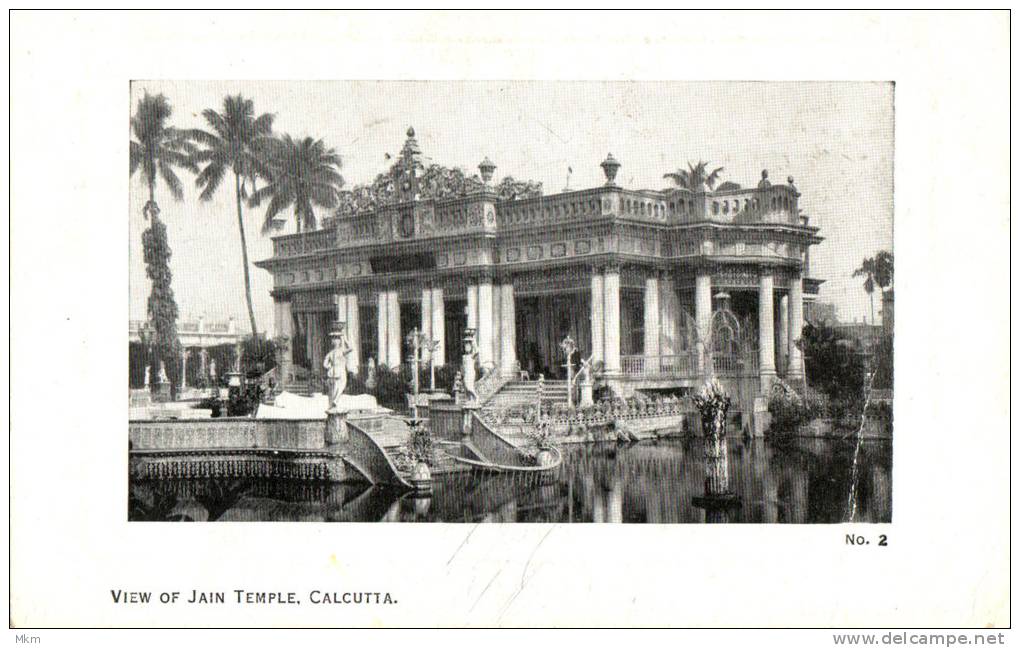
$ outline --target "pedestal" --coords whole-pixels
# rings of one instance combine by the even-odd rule
[[[171,390],[169,382],[162,382],[156,384],[153,392],[153,396],[152,400],[155,402],[169,402],[171,399]]]
[[[593,381],[585,381],[580,383],[580,398],[579,407],[582,408],[590,407],[594,406],[593,397]]]
[[[349,440],[349,433],[347,425],[347,412],[331,408],[326,411],[327,417],[326,438],[326,442],[330,444],[344,443]]]
[[[472,414],[476,413],[481,408],[476,403],[467,403],[462,406],[463,419],[462,428],[462,440],[470,440],[473,425],[472,420]]]

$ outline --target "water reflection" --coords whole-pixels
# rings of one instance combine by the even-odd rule
[[[559,473],[543,477],[459,473],[437,477],[431,498],[417,498],[388,488],[359,485],[229,480],[138,481],[130,484],[129,519],[143,521],[314,521],[469,522],[780,523],[840,523],[844,518],[854,443],[814,439],[799,440],[783,448],[770,447],[760,440],[728,439],[729,486],[740,499],[739,506],[726,510],[706,510],[693,505],[693,498],[704,493],[706,478],[701,438],[632,444],[628,446],[605,444],[568,447]],[[867,442],[862,449],[857,496],[857,520],[864,522],[891,522],[891,450],[889,442]]]

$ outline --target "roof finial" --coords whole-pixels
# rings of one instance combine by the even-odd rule
[[[603,170],[607,180],[606,185],[611,186],[615,185],[615,178],[619,169],[621,166],[620,162],[615,159],[611,153],[609,153],[604,161],[600,165]]]
[[[478,166],[484,185],[490,185],[494,172],[497,166],[486,156]]]

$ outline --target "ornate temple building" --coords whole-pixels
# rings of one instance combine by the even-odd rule
[[[493,181],[496,165],[486,158],[478,167],[480,174],[460,195],[441,197],[425,190],[421,153],[412,128],[392,174],[389,200],[339,212],[316,230],[273,238],[273,257],[256,264],[273,273],[276,331],[292,340],[284,368],[286,376],[321,367],[333,321],[344,323],[351,343],[350,368],[355,373],[371,362],[396,368],[410,356],[408,334],[415,328],[435,342],[434,363],[460,362],[464,329],[476,330],[480,365],[507,381],[538,377],[562,378],[565,373],[561,343],[569,334],[576,342],[579,358],[592,358],[601,380],[621,396],[641,390],[685,390],[697,385],[708,372],[733,383],[747,408],[777,374],[802,380],[803,362],[797,343],[804,320],[804,301],[817,295],[820,281],[809,278],[809,247],[822,240],[800,210],[794,180],[772,184],[766,171],[753,189],[726,183],[718,189],[628,190],[615,184],[622,163],[609,154],[601,164],[605,179],[603,186],[548,195],[505,195]]]

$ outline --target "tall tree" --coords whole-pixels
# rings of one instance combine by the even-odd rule
[[[268,184],[254,192],[249,201],[251,207],[258,207],[265,200],[269,200],[264,217],[263,233],[277,228],[276,216],[292,206],[298,232],[316,228],[317,222],[314,207],[333,209],[338,205],[339,192],[345,181],[339,172],[342,164],[340,155],[334,150],[327,147],[323,141],[308,137],[298,141],[285,134],[278,139],[274,138],[264,141],[259,148],[259,155],[268,162],[266,172]]]
[[[130,141],[129,148],[130,176],[139,172],[148,189],[149,198],[142,211],[151,224],[142,236],[147,275],[153,284],[147,306],[149,320],[153,323],[155,355],[152,359],[153,375],[158,375],[159,360],[167,366],[172,392],[175,396],[179,379],[180,346],[176,328],[178,311],[171,285],[172,276],[169,266],[171,250],[167,241],[166,229],[159,218],[160,211],[155,196],[156,185],[161,180],[176,201],[183,199],[183,187],[174,169],[181,168],[198,171],[190,155],[195,151],[185,132],[167,125],[173,110],[165,96],[145,94],[139,101],[135,115],[131,118],[131,129],[135,139]]]
[[[863,259],[861,266],[854,271],[852,277],[866,277],[863,285],[865,292],[869,294],[871,310],[871,324],[875,325],[874,304],[874,291],[876,284],[876,263],[874,257]]]
[[[664,174],[663,178],[673,180],[677,188],[681,188],[696,192],[702,192],[706,189],[712,190],[725,167],[718,167],[711,171],[708,170],[708,162],[700,161],[696,164],[688,163],[688,169],[680,168],[673,172]]]
[[[258,335],[258,330],[254,313],[247,246],[244,225],[242,200],[247,197],[247,183],[251,181],[254,192],[257,177],[270,175],[258,152],[265,149],[261,142],[272,135],[273,114],[263,114],[256,117],[252,101],[239,95],[224,97],[222,114],[213,109],[205,109],[202,114],[210,129],[190,131],[191,137],[203,147],[193,155],[194,162],[204,166],[196,179],[196,185],[202,189],[200,196],[201,201],[210,201],[228,172],[233,174],[237,216],[243,261],[243,273],[246,299],[252,335]]]
[[[893,271],[894,259],[892,253],[884,250],[878,252],[874,258],[875,282],[884,292],[893,285]]]

